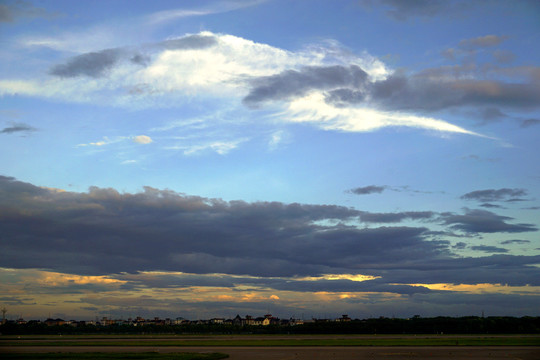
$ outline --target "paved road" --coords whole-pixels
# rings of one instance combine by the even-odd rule
[[[390,359],[394,360],[409,359],[433,359],[444,360],[453,359],[482,360],[487,359],[540,360],[540,347],[504,347],[500,346],[478,347],[473,346],[429,347],[305,347],[145,347],[122,347],[108,346],[104,347],[88,346],[80,346],[44,347],[38,346],[18,347],[0,347],[0,353],[13,352],[38,353],[45,352],[149,352],[154,351],[165,352],[218,352],[230,354],[230,360],[319,360]]]

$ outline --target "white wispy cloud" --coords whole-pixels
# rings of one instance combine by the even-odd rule
[[[250,139],[244,138],[239,139],[229,140],[219,140],[204,142],[199,142],[192,144],[181,144],[173,146],[168,147],[165,149],[172,150],[178,150],[182,151],[184,155],[197,155],[206,152],[214,152],[220,155],[225,155],[231,151],[237,148],[240,144],[249,140]]]
[[[283,130],[279,130],[272,133],[268,141],[268,149],[271,151],[276,150],[281,145],[290,141],[290,137],[291,137],[289,133]]]
[[[383,62],[366,53],[355,55],[333,42],[307,47],[300,51],[293,52],[231,35],[202,32],[197,34],[191,34],[138,48],[106,49],[96,53],[81,55],[53,68],[49,76],[33,80],[10,79],[0,81],[0,95],[20,95],[55,98],[65,101],[91,102],[131,108],[173,106],[178,107],[192,101],[223,102],[249,117],[250,111],[242,105],[242,100],[255,91],[257,96],[270,99],[270,104],[263,103],[269,111],[287,122],[306,122],[325,130],[356,132],[374,131],[381,128],[398,126],[428,129],[440,132],[480,135],[439,119],[395,111],[378,110],[365,103],[362,108],[352,103],[338,106],[328,101],[325,91],[353,85],[362,92],[361,86],[384,80],[393,73]],[[181,148],[187,156],[209,149],[225,155],[243,141],[223,142],[215,140]],[[277,132],[268,145],[274,146],[281,141]],[[102,141],[78,146],[102,146],[110,142]],[[301,81],[291,89],[288,78]],[[266,83],[256,89],[258,78]],[[142,143],[142,137],[133,140]],[[333,77],[328,84],[328,75]]]
[[[133,142],[137,143],[138,144],[149,144],[153,142],[153,141],[149,136],[143,135],[137,135],[139,136],[135,136],[132,138]]]
[[[50,33],[36,33],[30,32],[22,34],[13,39],[16,48],[45,48],[56,51],[74,54],[100,50],[106,48],[118,47],[141,42],[141,34],[146,33],[143,29],[137,32],[133,32],[134,26],[141,28],[141,21],[136,19],[117,19],[113,22],[92,24],[86,26],[70,27],[65,28],[61,27]]]
[[[103,137],[103,140],[98,141],[94,142],[84,143],[78,144],[77,147],[81,147],[94,146],[100,147],[103,146],[118,142],[123,140],[123,138],[119,139],[113,139],[115,140],[110,139],[107,137]]]
[[[136,136],[121,136],[113,138],[112,139],[106,136],[104,136],[102,140],[94,142],[84,143],[78,144],[77,147],[101,147],[112,144],[124,142],[130,140],[134,143],[139,144],[149,144],[154,141],[148,136],[144,135],[138,135]]]
[[[197,16],[202,16],[232,11],[261,4],[268,0],[252,0],[250,1],[219,1],[211,4],[205,7],[193,9],[183,8],[179,8],[161,11],[151,14],[146,17],[146,23],[150,25],[155,25],[165,23],[183,18]]]
[[[322,93],[314,92],[304,97],[291,101],[287,106],[284,112],[277,114],[278,117],[283,117],[292,122],[299,122],[314,123],[324,129],[351,132],[365,132],[374,131],[384,127],[397,126],[421,128],[435,131],[459,133],[473,135],[480,135],[473,132],[447,122],[437,119],[393,112],[386,112],[373,109],[356,107],[336,107],[326,102]]]
[[[96,76],[90,79],[83,76],[85,71],[61,78],[48,76],[33,80],[5,79],[0,82],[0,93],[54,97],[69,101],[107,102],[119,105],[132,106],[143,98],[149,98],[155,101],[147,106],[160,104],[159,99],[180,93],[189,98],[200,96],[243,97],[248,91],[248,81],[255,77],[269,76],[287,70],[343,62],[351,62],[360,66],[372,76],[380,77],[389,72],[381,62],[365,53],[351,60],[351,55],[344,52],[340,58],[335,49],[326,49],[320,46],[308,48],[302,51],[292,52],[231,35],[203,32],[166,40],[170,43],[158,43],[153,47],[148,46],[120,53],[103,77]],[[146,67],[130,60],[140,52],[144,53],[150,60]],[[90,60],[94,54],[88,54],[88,59],[81,59],[76,63],[65,63],[71,66],[80,65],[96,66]],[[174,45],[174,41],[185,41],[187,45],[182,43]]]

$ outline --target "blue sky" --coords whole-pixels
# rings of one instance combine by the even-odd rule
[[[35,318],[49,313],[80,318],[105,315],[223,316],[270,311],[284,317],[300,313],[321,316],[348,313],[354,317],[469,314],[538,315],[540,246],[538,241],[540,182],[539,144],[540,118],[540,7],[535,1],[260,1],[113,1],[89,3],[69,1],[3,1],[0,5],[0,157],[0,223],[3,228],[0,263],[3,295],[0,300],[13,313]]]

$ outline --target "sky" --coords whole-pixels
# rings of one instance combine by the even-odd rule
[[[540,4],[536,1],[259,0],[139,1],[1,0],[0,11],[0,306],[7,308],[7,318],[43,319],[47,317],[75,319],[146,317],[182,317],[190,319],[271,314],[282,318],[385,317],[497,315],[540,316],[540,160]]]

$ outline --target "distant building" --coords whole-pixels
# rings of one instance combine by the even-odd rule
[[[49,326],[65,325],[65,321],[62,319],[58,318],[56,319],[48,318],[44,323]]]
[[[303,325],[304,324],[304,320],[300,319],[291,318],[289,321],[288,325],[293,326],[299,325]]]
[[[232,320],[233,324],[233,325],[238,326],[244,325],[243,324],[243,320],[237,313],[237,316]]]

